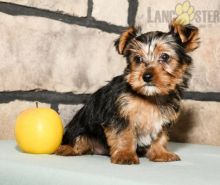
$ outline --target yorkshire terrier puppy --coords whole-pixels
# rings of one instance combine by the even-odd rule
[[[178,155],[167,150],[167,145],[168,139],[166,130],[168,125],[172,124],[176,121],[180,111],[180,103],[182,95],[182,91],[186,88],[190,74],[192,59],[188,54],[194,50],[199,46],[198,29],[192,25],[183,25],[179,24],[174,20],[170,24],[168,33],[157,31],[140,34],[137,28],[131,27],[121,34],[119,38],[115,41],[115,46],[119,54],[123,55],[126,59],[127,65],[122,75],[115,77],[106,85],[95,92],[88,101],[76,114],[70,123],[66,126],[62,144],[55,153],[59,155],[76,155],[91,154],[110,155],[112,163],[121,164],[138,164],[139,160],[138,156],[146,156],[149,160],[162,162],[169,161],[176,161],[180,160]]]

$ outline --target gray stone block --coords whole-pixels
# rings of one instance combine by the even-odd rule
[[[203,144],[220,145],[220,126],[219,128],[220,120],[219,112],[220,108],[220,103],[218,102],[204,102],[189,100],[187,100],[183,102],[182,112],[177,123],[173,126],[171,133],[171,139],[174,141],[192,143]]]
[[[128,1],[126,0],[119,0],[121,1],[115,0],[108,1],[98,0],[93,0],[93,10],[92,15],[95,19],[104,21],[109,22],[109,23],[118,25],[125,26],[127,25],[128,7]]]
[[[124,59],[118,55],[114,47],[114,41],[119,35],[106,33],[95,29],[90,29],[75,25],[71,25],[56,21],[44,18],[20,16],[16,17],[0,13],[0,32],[1,36],[0,55],[1,64],[0,71],[1,75],[0,82],[0,91],[30,90],[35,89],[42,89],[61,92],[89,93],[93,92],[108,81],[113,77],[122,73],[126,63]]]

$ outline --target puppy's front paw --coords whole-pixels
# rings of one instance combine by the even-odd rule
[[[112,156],[111,157],[111,162],[115,164],[126,164],[130,165],[131,164],[139,164],[139,159],[137,155],[138,154],[132,153],[122,152],[118,152],[118,153]]]
[[[164,162],[177,161],[181,160],[179,156],[177,154],[169,152],[162,152],[158,153],[152,153],[148,154],[148,155],[149,160],[156,162]]]

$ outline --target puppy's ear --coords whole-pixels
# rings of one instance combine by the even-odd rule
[[[126,47],[132,38],[136,37],[137,33],[137,29],[134,27],[130,27],[125,31],[123,32],[117,40],[116,39],[114,46],[115,44],[116,50],[117,50],[119,54],[125,55],[126,54],[125,50],[126,52]]]
[[[173,35],[178,36],[180,40],[182,43],[183,47],[184,47],[186,52],[190,52],[194,50],[199,47],[200,42],[199,41],[199,29],[196,27],[190,24],[184,25],[179,22],[175,21],[177,20],[175,18],[171,23],[169,27],[170,27],[170,31]]]

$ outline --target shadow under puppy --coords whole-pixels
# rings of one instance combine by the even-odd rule
[[[59,155],[76,155],[91,154],[110,155],[112,163],[121,164],[138,164],[139,160],[138,156],[146,156],[152,161],[175,161],[180,160],[179,156],[168,151],[166,147],[168,139],[166,132],[166,126],[175,122],[180,112],[180,104],[182,92],[187,86],[188,79],[190,78],[190,70],[192,59],[187,53],[192,51],[197,48],[199,44],[198,37],[198,30],[195,26],[189,25],[181,25],[174,21],[170,25],[170,30],[166,33],[158,31],[140,34],[136,28],[132,27],[128,28],[115,42],[116,50],[126,58],[127,64],[123,74],[112,79],[108,84],[101,88],[93,94],[85,105],[78,111],[73,119],[66,127],[62,144],[55,153]]]

